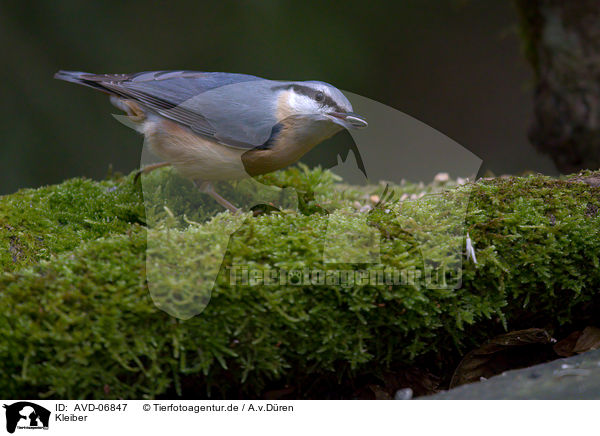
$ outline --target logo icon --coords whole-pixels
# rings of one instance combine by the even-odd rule
[[[43,407],[31,402],[22,401],[7,405],[2,405],[6,410],[6,428],[9,433],[14,433],[16,428],[23,429],[48,429],[50,415],[50,411]]]

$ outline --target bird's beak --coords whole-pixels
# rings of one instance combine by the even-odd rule
[[[366,128],[368,125],[367,121],[362,117],[354,113],[350,112],[343,113],[341,112],[330,112],[328,114],[331,120],[337,124],[341,125],[345,128],[350,128],[357,129]]]

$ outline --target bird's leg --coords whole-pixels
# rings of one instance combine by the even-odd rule
[[[139,169],[136,173],[134,177],[134,182],[135,184],[142,174],[146,174],[156,169],[167,166],[171,165],[171,163],[167,162],[160,162],[162,163],[151,164]]]
[[[200,191],[209,195],[217,202],[222,206],[229,210],[232,213],[239,213],[240,209],[237,208],[227,200],[220,195],[215,191],[214,187],[210,181],[194,181],[194,183]]]

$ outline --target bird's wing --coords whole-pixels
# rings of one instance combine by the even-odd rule
[[[194,132],[227,145],[240,148],[254,148],[263,144],[268,140],[276,123],[274,102],[272,96],[272,88],[276,82],[249,75],[225,73],[212,73],[192,71],[158,71],[129,74],[93,74],[60,71],[55,77],[103,90],[123,98],[134,100],[146,108],[166,118],[191,128]]]

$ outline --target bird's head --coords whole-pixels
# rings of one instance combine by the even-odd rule
[[[276,87],[281,91],[278,95],[277,109],[278,113],[278,119],[284,119],[288,117],[303,118],[311,121],[332,123],[336,128],[357,129],[368,127],[366,120],[353,112],[352,105],[340,90],[329,84],[318,81],[307,81],[303,82],[288,82],[284,85]]]

